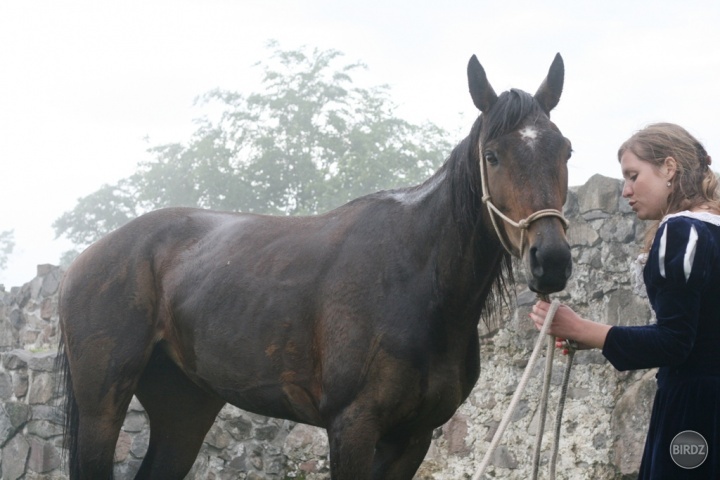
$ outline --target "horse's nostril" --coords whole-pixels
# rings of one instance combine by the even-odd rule
[[[530,269],[533,276],[537,278],[541,278],[544,273],[542,262],[538,258],[538,251],[537,247],[531,247],[529,252],[530,258]]]

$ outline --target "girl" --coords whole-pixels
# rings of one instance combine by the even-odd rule
[[[720,479],[720,193],[716,176],[710,169],[711,159],[701,144],[683,128],[675,124],[661,123],[651,125],[636,133],[620,146],[618,154],[624,180],[623,195],[640,219],[658,221],[648,233],[644,251],[648,253],[642,276],[657,322],[646,326],[610,326],[582,318],[570,308],[562,305],[557,312],[548,333],[558,337],[557,347],[567,349],[566,339],[575,341],[583,348],[599,348],[614,367],[623,370],[660,367],[656,376],[658,385],[638,479]],[[550,304],[539,301],[529,314],[538,329],[542,328]],[[672,449],[683,438],[687,441],[707,442],[707,449],[700,445],[691,449],[681,445]],[[696,454],[677,463],[676,453]],[[699,453],[705,449],[708,455],[700,465],[696,465],[704,457]],[[675,437],[684,432],[685,437]]]

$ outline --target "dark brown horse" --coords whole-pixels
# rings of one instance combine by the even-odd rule
[[[532,290],[545,294],[563,289],[571,270],[571,258],[560,213],[567,193],[567,162],[572,147],[548,117],[560,98],[565,71],[559,54],[535,96],[516,89],[496,95],[474,55],[468,65],[470,94],[482,114],[436,174],[419,186],[370,194],[317,217],[279,217],[178,208],[159,210],[139,217],[88,248],[67,271],[61,291],[60,308],[67,406],[66,431],[71,479],[111,479],[115,446],[130,399],[135,394],[149,414],[150,445],[136,478],[181,479],[187,474],[215,417],[226,402],[248,411],[324,427],[329,437],[332,479],[411,479],[430,446],[432,430],[446,422],[470,393],[479,375],[478,323],[511,277],[510,252],[523,257]]]

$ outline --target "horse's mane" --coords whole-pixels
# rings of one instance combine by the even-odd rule
[[[491,251],[489,247],[496,241],[484,235],[479,235],[482,218],[482,190],[479,163],[481,159],[480,145],[514,131],[528,115],[544,113],[531,94],[518,89],[512,89],[501,94],[489,112],[480,115],[474,123],[468,136],[454,148],[444,165],[451,183],[450,184],[453,217],[464,238],[468,238],[480,245],[479,251]],[[503,304],[509,305],[510,287],[515,283],[512,266],[512,256],[501,247],[502,260],[499,273],[494,282],[483,309],[482,318],[488,328],[492,329],[497,323],[497,318]]]
[[[513,89],[504,92],[499,96],[496,102],[487,114],[483,114],[485,123],[480,141],[484,144],[488,141],[504,135],[518,128],[519,124],[530,114],[544,114],[543,110],[530,94],[518,89]]]

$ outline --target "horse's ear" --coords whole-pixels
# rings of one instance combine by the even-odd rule
[[[470,94],[476,107],[482,112],[487,112],[497,100],[497,96],[488,81],[484,70],[474,54],[470,59],[467,69]]]
[[[562,92],[564,80],[564,64],[562,58],[558,52],[555,57],[547,76],[535,94],[534,98],[541,106],[546,113],[549,113],[558,103]]]

